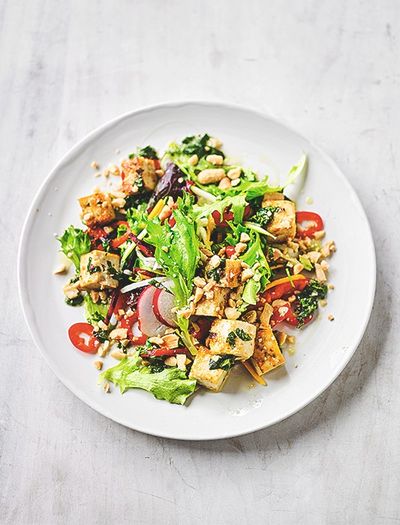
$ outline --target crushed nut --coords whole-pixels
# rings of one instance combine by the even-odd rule
[[[122,198],[116,198],[112,200],[112,206],[119,209],[120,208],[124,208],[124,207],[126,204],[126,200]]]
[[[315,266],[316,275],[316,279],[320,282],[326,282],[326,279],[327,281],[326,275],[320,264],[316,263]]]
[[[326,307],[327,305],[327,301],[326,299],[323,299],[319,300],[319,305],[322,307]]]
[[[110,354],[112,358],[119,360],[121,360],[125,358],[126,356],[127,355],[123,352],[119,350],[113,350]]]
[[[185,354],[177,354],[176,357],[177,366],[179,370],[185,371],[186,369],[186,359],[187,359]]]
[[[208,264],[208,268],[211,269],[215,269],[219,267],[221,262],[221,258],[217,255],[213,255],[210,259]]]
[[[67,269],[67,266],[65,264],[61,264],[55,268],[53,272],[54,275],[57,275],[66,273]]]
[[[110,334],[109,335],[110,339],[115,340],[119,340],[126,339],[128,330],[125,328],[117,328],[113,330],[112,330]]]
[[[149,342],[152,344],[157,344],[155,345],[162,346],[164,342],[164,341],[161,337],[155,336],[149,338]]]
[[[192,155],[188,160],[188,163],[193,166],[197,165],[197,164],[199,160],[198,156],[196,154]]]
[[[287,343],[292,345],[295,344],[296,340],[296,337],[292,335],[289,335],[287,338]]]
[[[329,290],[333,290],[335,287],[331,282],[330,284],[329,282],[328,287]]]
[[[334,319],[334,317],[331,313],[330,315],[329,313],[328,318],[329,321],[333,321]]]
[[[245,282],[250,279],[254,276],[254,272],[251,268],[248,268],[244,269],[241,275],[241,281],[244,282]]]
[[[196,286],[201,288],[205,286],[206,286],[206,282],[204,278],[198,276],[196,277],[195,277],[193,281]]]
[[[316,231],[314,234],[314,238],[318,240],[323,239],[325,235],[325,231],[323,230],[319,230],[321,231]]]
[[[110,347],[110,341],[107,340],[100,344],[98,348],[97,353],[100,357],[105,357]]]
[[[94,169],[94,170],[98,170],[99,169],[99,165],[96,161],[92,161],[90,165],[90,167]]]
[[[204,294],[204,289],[199,287],[196,287],[193,300],[194,304],[197,304],[202,298]]]
[[[176,366],[177,364],[177,360],[175,356],[170,356],[166,358],[165,361],[164,361],[167,366]]]
[[[103,361],[97,360],[93,362],[94,367],[98,370],[101,370],[103,366]]]
[[[228,307],[226,307],[224,313],[225,313],[225,317],[230,320],[235,320],[239,318],[241,314],[236,308]]]
[[[296,275],[300,273],[304,268],[303,264],[299,263],[296,263],[293,268],[293,274]]]
[[[222,147],[222,143],[220,139],[214,137],[210,137],[208,141],[208,145],[216,149],[220,149]]]
[[[223,165],[224,161],[224,159],[222,155],[218,155],[212,154],[206,157],[207,162],[208,162],[214,165],[219,166]]]
[[[235,246],[235,253],[238,255],[243,252],[246,251],[247,247],[247,244],[240,242]]]
[[[202,184],[208,184],[220,182],[225,176],[225,171],[221,168],[217,168],[219,169],[206,169],[202,171],[198,174],[198,181]]]
[[[104,382],[103,387],[104,392],[106,393],[110,393],[111,389],[110,383],[106,382]]]
[[[241,168],[233,168],[227,172],[227,176],[232,180],[236,180],[240,178],[241,174]]]
[[[231,186],[235,187],[239,185],[241,181],[239,180],[241,179],[234,179],[236,180],[232,180],[231,185]]]
[[[277,341],[279,345],[280,346],[284,345],[288,337],[286,333],[284,332],[275,332],[275,334]]]
[[[175,333],[171,333],[163,336],[163,341],[166,346],[171,349],[176,348],[179,346],[179,336]]]
[[[228,177],[224,177],[219,183],[218,188],[222,190],[227,190],[232,186],[231,181]]]
[[[250,237],[247,233],[243,232],[242,232],[240,236],[240,242],[244,243],[248,243],[250,241]]]
[[[215,286],[216,283],[213,279],[209,281],[204,288],[204,292],[205,290],[206,292],[210,290]]]

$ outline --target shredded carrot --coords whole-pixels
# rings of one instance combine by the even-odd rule
[[[151,219],[152,219],[158,216],[163,208],[165,203],[164,199],[160,199],[156,204],[153,209],[149,214],[148,218]]]
[[[260,384],[264,386],[266,386],[266,383],[262,376],[258,375],[256,371],[255,371],[253,367],[249,362],[245,361],[242,362],[243,365],[253,378]]]
[[[266,285],[264,292],[265,291],[278,285],[286,283],[307,278],[303,275],[301,274],[297,274],[295,275],[291,275],[290,278],[288,277],[281,278],[274,281]]]

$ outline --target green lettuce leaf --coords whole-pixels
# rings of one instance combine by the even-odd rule
[[[89,294],[84,296],[85,315],[88,323],[93,324],[104,320],[107,314],[108,308],[109,306],[107,302],[106,304],[100,303],[94,303]]]
[[[172,213],[176,223],[172,229],[166,221],[162,225],[158,219],[149,221],[146,226],[148,234],[146,241],[155,247],[155,259],[164,271],[166,276],[170,278],[172,282],[171,290],[175,297],[175,304],[178,309],[186,307],[193,288],[193,280],[200,257],[199,242],[192,214],[191,198],[187,195],[183,198],[178,198],[177,207]],[[193,343],[188,332],[189,321],[177,313],[177,322],[182,331],[182,337],[187,347],[193,351]]]
[[[263,246],[260,235],[251,229],[249,234],[251,239],[248,245],[249,247],[240,258],[240,259],[251,267],[257,263],[260,265],[256,268],[254,276],[246,282],[243,293],[242,298],[245,303],[253,305],[257,304],[257,295],[263,291],[271,276],[271,271],[267,260],[264,253]]]
[[[208,218],[214,211],[218,211],[222,217],[224,211],[230,208],[234,216],[233,222],[237,224],[242,222],[245,209],[247,204],[246,200],[245,195],[237,195],[232,197],[226,197],[220,200],[202,205],[197,204],[193,206],[193,214],[196,220],[204,218]]]
[[[171,403],[179,404],[183,405],[189,396],[193,394],[196,387],[196,380],[188,379],[185,372],[176,368],[166,368],[160,372],[152,373],[149,367],[143,366],[143,362],[139,355],[137,354],[132,357],[126,357],[117,365],[104,371],[100,376],[101,379],[110,381],[119,386],[121,393],[125,392],[128,388],[137,388],[145,390],[152,393],[157,399],[169,401]]]
[[[75,228],[71,225],[70,227],[66,229],[62,236],[57,238],[61,245],[61,249],[66,256],[72,261],[76,268],[77,272],[79,272],[80,266],[80,256],[90,251],[90,240],[89,235],[82,230],[77,228]]]

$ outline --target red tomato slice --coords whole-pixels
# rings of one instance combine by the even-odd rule
[[[94,337],[93,332],[93,328],[90,324],[86,323],[75,323],[69,328],[68,333],[71,343],[78,349],[83,352],[92,354],[96,354],[100,342]]]
[[[235,247],[230,245],[229,244],[226,248],[225,252],[228,257],[232,257],[236,252],[235,251]]]
[[[296,212],[297,232],[297,237],[303,238],[304,237],[311,237],[315,232],[320,231],[324,229],[324,224],[322,218],[317,213],[306,211],[300,211]],[[303,223],[308,223],[308,226],[303,228],[301,225]]]

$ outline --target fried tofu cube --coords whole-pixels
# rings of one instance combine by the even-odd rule
[[[241,360],[245,360],[253,355],[255,345],[256,327],[252,324],[242,321],[223,319],[216,320],[212,323],[207,341],[211,354],[230,354],[235,356]]]
[[[259,329],[257,332],[255,348],[252,358],[252,362],[257,372],[262,375],[285,363],[285,359],[281,351],[271,328],[271,327]]]
[[[221,272],[221,276],[220,281],[216,284],[222,287],[235,288],[240,285],[240,276],[242,271],[241,260],[225,259],[224,264],[223,272]]]
[[[95,290],[118,287],[118,280],[114,278],[115,273],[119,271],[120,257],[117,255],[98,250],[94,250],[81,256],[80,265],[80,275],[79,288],[82,290]]]
[[[216,317],[220,318],[223,316],[229,292],[229,288],[223,288],[214,286],[213,290],[213,297],[208,299],[205,295],[196,305],[195,315],[203,316]]]
[[[206,348],[201,348],[196,355],[190,371],[189,378],[197,380],[199,384],[200,384],[206,388],[215,392],[219,392],[227,379],[230,371],[221,369],[212,369],[211,371],[209,367],[211,358],[213,357]]]
[[[79,198],[79,203],[82,209],[81,216],[82,221],[90,228],[106,224],[113,221],[115,218],[115,213],[111,203],[111,199],[109,195],[101,192],[98,192],[91,195]]]
[[[295,205],[292,201],[286,200],[270,200],[267,193],[264,197],[262,205],[263,208],[270,207],[277,208],[270,223],[266,227],[267,231],[276,237],[276,242],[283,242],[295,237],[296,233],[296,212]]]
[[[143,188],[147,191],[153,191],[158,181],[154,160],[141,157],[134,157],[134,158],[126,160],[121,163],[122,171],[121,177],[122,179],[122,190],[125,194],[129,195],[137,193]]]

